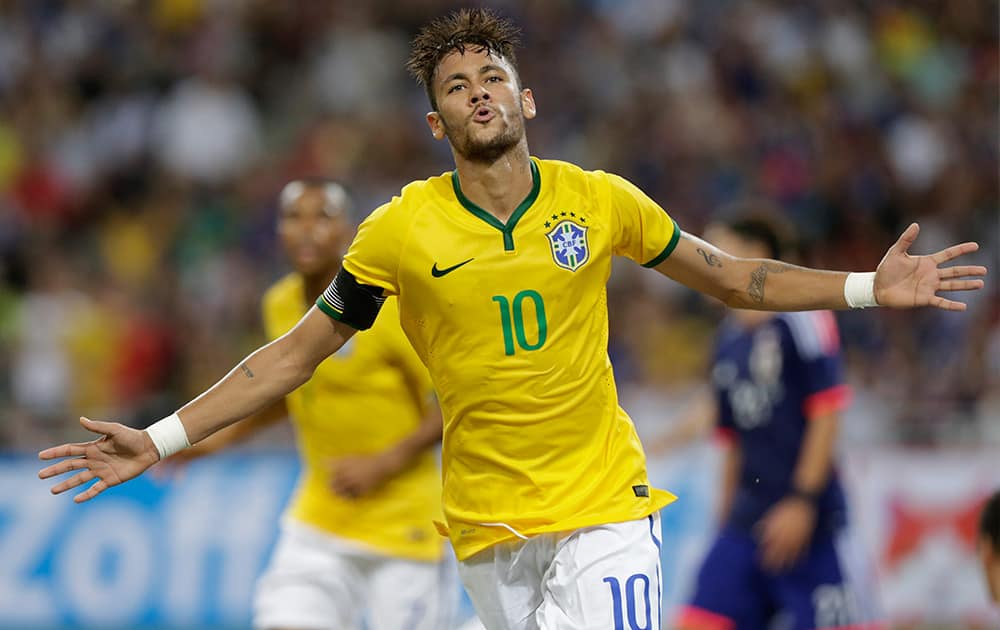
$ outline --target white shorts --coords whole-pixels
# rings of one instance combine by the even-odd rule
[[[254,627],[267,630],[280,628],[349,630],[361,627],[363,617],[369,630],[438,630],[451,627],[458,594],[453,560],[447,558],[439,563],[412,561],[376,554],[348,541],[292,521],[285,521],[268,568],[258,581],[254,603]]]
[[[529,539],[500,543],[459,563],[459,574],[483,625],[488,630],[660,630],[662,592],[660,562],[660,517],[656,514],[643,519],[536,536]]]

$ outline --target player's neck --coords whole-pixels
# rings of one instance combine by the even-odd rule
[[[340,268],[338,264],[338,266],[328,271],[311,274],[301,274],[303,281],[303,287],[307,305],[311,305],[315,303],[318,298],[328,287],[333,280]]]
[[[533,189],[533,182],[527,142],[523,140],[496,161],[487,164],[467,160],[456,154],[455,160],[462,192],[466,198],[501,221],[505,223]]]

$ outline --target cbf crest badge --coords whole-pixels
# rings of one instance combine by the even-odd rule
[[[584,265],[589,259],[590,253],[587,238],[588,227],[578,224],[575,220],[566,219],[556,223],[546,235],[549,241],[554,262],[560,267],[571,271],[575,271]]]

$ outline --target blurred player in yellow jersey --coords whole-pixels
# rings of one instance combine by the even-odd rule
[[[52,488],[56,493],[99,479],[76,498],[82,502],[276,399],[308,379],[315,366],[374,321],[387,296],[398,296],[402,328],[431,374],[443,413],[443,508],[462,579],[481,620],[489,630],[659,630],[660,570],[659,510],[674,497],[649,485],[644,454],[630,419],[620,407],[607,351],[608,321],[606,284],[614,256],[623,256],[736,307],[766,310],[806,310],[871,306],[963,308],[962,304],[935,295],[938,290],[979,289],[983,281],[958,277],[985,275],[984,267],[937,267],[977,247],[969,242],[924,257],[907,254],[919,228],[912,224],[873,272],[856,274],[808,269],[774,261],[733,256],[683,231],[657,203],[620,176],[530,156],[525,129],[537,112],[533,93],[521,85],[514,53],[516,27],[486,9],[461,10],[428,24],[414,40],[408,67],[425,87],[432,109],[425,118],[433,138],[450,143],[456,170],[412,184],[364,220],[334,282],[291,332],[255,352],[208,391],[145,431],[83,419],[85,428],[105,436],[94,442],[61,445],[41,452],[41,458],[76,457],[44,468],[42,478],[81,470]]]
[[[440,475],[433,447],[441,436],[441,417],[431,399],[430,377],[400,328],[395,299],[386,302],[372,329],[353,337],[339,352],[323,361],[308,382],[265,409],[171,458],[188,460],[213,453],[287,417],[294,423],[302,467],[299,483],[282,524],[281,536],[267,571],[259,581],[254,606],[254,627],[269,629],[358,628],[364,611],[369,630],[438,629],[448,626],[458,589],[443,555],[443,542],[432,522],[440,519]],[[317,179],[292,181],[282,191],[277,228],[282,247],[295,269],[271,287],[262,301],[267,338],[276,339],[294,326],[339,271],[341,256],[354,232],[347,216],[347,196],[339,184]]]

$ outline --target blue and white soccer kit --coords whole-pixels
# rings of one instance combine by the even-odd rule
[[[696,582],[696,592],[678,620],[680,627],[710,630],[761,630],[779,613],[796,629],[857,627],[861,614],[857,600],[849,586],[838,552],[838,539],[846,523],[846,503],[835,469],[817,500],[816,525],[809,547],[792,567],[778,574],[764,569],[754,528],[769,509],[792,492],[794,475],[809,420],[846,406],[849,392],[843,381],[838,332],[832,313],[825,311],[779,314],[756,327],[744,328],[737,321],[727,320],[720,333],[713,362],[712,381],[718,404],[720,433],[738,443],[742,458],[738,485],[727,521],[706,558]]]

